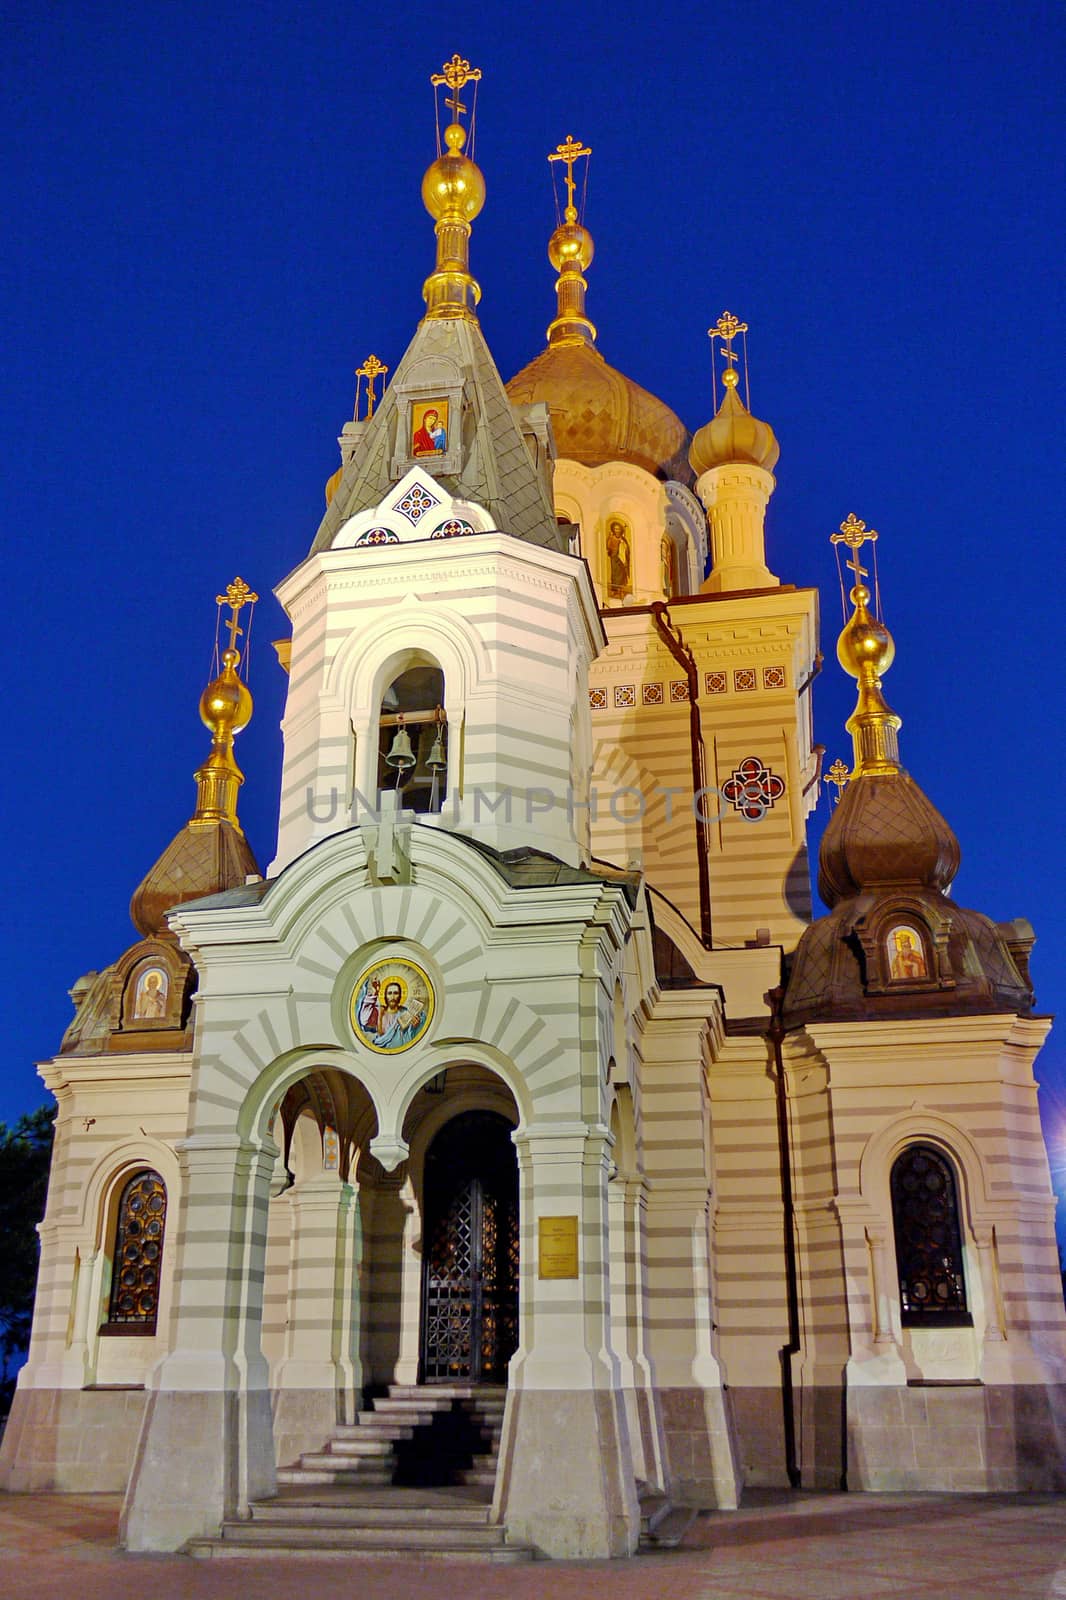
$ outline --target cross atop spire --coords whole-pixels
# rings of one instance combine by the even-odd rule
[[[567,203],[565,212],[566,222],[577,221],[578,213],[574,203],[574,196],[576,184],[573,174],[574,167],[578,159],[591,156],[591,147],[584,146],[573,138],[572,134],[568,134],[565,141],[558,145],[554,153],[549,154],[548,159],[549,163],[564,162],[566,167],[565,178],[567,193]]]
[[[238,624],[239,615],[245,604],[255,605],[259,597],[238,575],[224,593],[216,596],[216,603],[220,606],[228,604],[232,610],[230,618],[224,625],[230,632],[229,649],[236,651],[236,639],[244,633]]]
[[[445,98],[445,104],[451,109],[453,122],[458,122],[459,115],[468,109],[459,98],[460,91],[467,82],[479,82],[482,76],[480,68],[472,68],[468,60],[455,53],[451,59],[443,64],[441,72],[432,74],[430,81],[434,89],[445,84],[451,91],[451,95]]]
[[[840,524],[839,531],[830,535],[830,541],[833,545],[844,543],[852,551],[852,557],[844,563],[855,575],[856,583],[861,582],[862,578],[869,576],[868,570],[861,565],[859,554],[863,544],[876,542],[879,536],[876,530],[868,529],[864,521],[856,517],[854,513],[849,513],[848,517]]]

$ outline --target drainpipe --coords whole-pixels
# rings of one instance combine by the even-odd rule
[[[774,1060],[780,1170],[783,1208],[783,1236],[786,1282],[788,1341],[779,1351],[786,1467],[789,1484],[794,1489],[801,1487],[801,1472],[797,1461],[792,1366],[792,1359],[801,1350],[795,1218],[786,1085],[781,1045],[785,1035],[782,1012],[785,991],[783,983],[764,996],[772,1011],[766,1037],[770,1044]]]
[[[705,780],[704,748],[698,699],[699,689],[698,669],[691,651],[685,644],[680,632],[671,621],[666,603],[654,602],[650,608],[653,622],[660,637],[685,673],[689,690],[691,755],[701,942],[706,949],[712,949],[712,927],[709,873],[709,826],[703,807]]]

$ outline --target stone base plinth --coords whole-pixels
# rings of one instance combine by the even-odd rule
[[[334,1389],[283,1389],[274,1392],[272,1405],[275,1461],[278,1468],[295,1464],[302,1453],[320,1451],[339,1421],[337,1395]]]
[[[162,1390],[150,1393],[120,1525],[120,1538],[129,1550],[180,1550],[191,1538],[216,1536],[224,1518],[241,1514],[249,1500],[271,1496],[276,1490],[269,1393],[259,1389],[242,1396],[231,1391]]]
[[[130,1474],[146,1402],[144,1389],[96,1389],[74,1390],[21,1388],[16,1391],[0,1451],[0,1489],[15,1492],[125,1492]]]
[[[735,1447],[735,1430],[727,1391],[719,1388],[680,1387],[657,1390],[667,1448],[668,1471],[666,1488],[671,1498],[679,1503],[715,1509],[735,1509],[738,1505],[743,1482]]]
[[[847,1394],[848,1488],[860,1490],[990,1492],[1028,1491],[1057,1492],[1066,1489],[1066,1385],[968,1385],[852,1388]]]
[[[571,1391],[512,1390],[508,1395],[495,1507],[513,1542],[532,1545],[544,1556],[559,1559],[624,1557],[635,1553],[639,1534],[639,1511],[620,1394],[612,1391],[575,1390]]]

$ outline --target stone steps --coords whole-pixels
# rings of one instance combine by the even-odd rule
[[[279,1497],[251,1505],[249,1519],[225,1521],[217,1538],[193,1540],[187,1548],[197,1558],[285,1555],[320,1557],[414,1556],[421,1560],[470,1560],[511,1563],[532,1560],[533,1549],[507,1544],[506,1528],[490,1523],[490,1501],[496,1473],[506,1391],[458,1384],[423,1387],[395,1384],[352,1424],[338,1425],[320,1450],[302,1454],[298,1463],[278,1470]],[[397,1486],[437,1482],[419,1474],[426,1464],[432,1472],[439,1466],[452,1490]]]

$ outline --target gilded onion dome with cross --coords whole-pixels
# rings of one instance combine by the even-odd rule
[[[547,160],[564,165],[567,200],[562,221],[550,238],[547,255],[557,274],[557,314],[547,330],[548,347],[505,385],[510,399],[517,404],[545,403],[549,409],[558,455],[592,468],[611,461],[630,462],[664,480],[692,481],[687,459],[688,431],[669,406],[608,363],[596,346],[596,330],[585,311],[586,273],[594,254],[593,238],[580,218],[575,196],[574,166],[592,152],[569,134]]]

